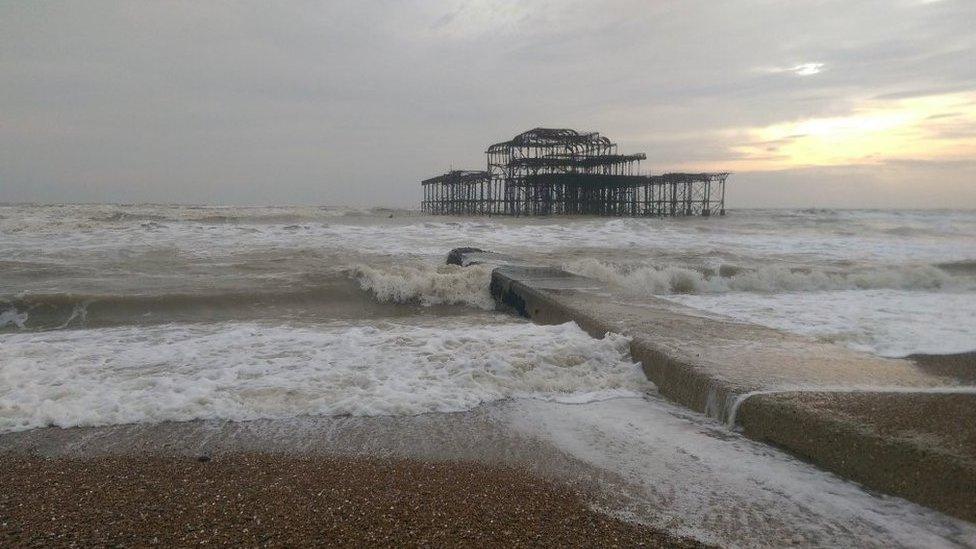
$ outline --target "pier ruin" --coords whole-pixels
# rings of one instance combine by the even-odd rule
[[[514,215],[699,216],[724,215],[725,183],[729,173],[668,173],[660,175],[641,174],[640,161],[647,159],[644,153],[622,154],[617,151],[617,144],[596,132],[580,132],[570,129],[538,128],[521,133],[510,140],[492,145],[487,150],[487,171],[453,170],[421,182],[423,190],[422,211],[431,214],[466,215]]]

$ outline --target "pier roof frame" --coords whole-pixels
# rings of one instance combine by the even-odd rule
[[[584,147],[588,145],[606,148],[617,146],[607,138],[596,132],[581,132],[566,128],[538,128],[529,130],[517,135],[508,141],[496,143],[488,147],[486,153],[497,153],[517,148],[536,147],[541,147],[545,148],[562,146],[571,149]]]
[[[490,178],[489,172],[481,170],[452,170],[443,174],[420,181],[422,185],[442,184],[475,183],[486,181]]]

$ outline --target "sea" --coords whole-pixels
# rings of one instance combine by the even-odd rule
[[[1,204],[0,209],[0,432],[196,420],[246,420],[333,416],[393,416],[463,412],[503,402],[572,410],[572,414],[550,415],[551,422],[575,415],[596,421],[578,405],[590,403],[609,430],[631,415],[646,429],[645,442],[672,445],[671,468],[661,471],[662,479],[677,476],[687,485],[696,474],[755,499],[770,498],[764,512],[773,513],[792,490],[798,517],[826,495],[854,490],[835,478],[740,438],[708,420],[661,400],[629,355],[627,338],[613,333],[595,340],[574,324],[540,326],[496,309],[488,291],[489,267],[445,265],[450,249],[470,245],[604,280],[620,296],[657,296],[733,322],[756,323],[886,357],[976,351],[976,212],[947,210],[734,209],[712,218],[434,217],[403,209],[294,206],[260,207],[135,204]],[[976,543],[974,531],[934,512],[860,492],[836,509],[825,503],[820,521],[860,513],[874,539],[897,545]],[[720,458],[708,474],[691,472],[682,462],[690,451],[721,457],[723,450],[739,461],[737,474]],[[723,542],[722,530],[704,518],[690,530]],[[762,473],[779,467],[805,471],[802,482],[792,473],[757,482]],[[579,448],[580,438],[565,438],[584,457],[596,447]],[[667,502],[681,506],[681,488],[676,484]]]

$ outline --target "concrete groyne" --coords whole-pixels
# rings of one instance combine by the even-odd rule
[[[452,251],[448,262],[464,266],[480,262],[493,265],[491,292],[497,303],[538,323],[574,322],[596,338],[612,332],[631,337],[631,354],[664,396],[740,429],[748,437],[768,442],[827,469],[872,488],[900,496],[967,520],[976,522],[976,387],[961,385],[955,379],[927,373],[910,360],[881,358],[777,330],[710,316],[655,297],[621,298],[602,283],[550,267],[529,265],[515,258],[468,248]]]

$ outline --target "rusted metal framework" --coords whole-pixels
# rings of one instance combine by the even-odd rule
[[[615,143],[595,132],[582,133],[569,129],[536,128],[520,134],[509,141],[492,145],[486,150],[488,171],[454,171],[422,181],[423,192],[422,211],[434,214],[571,215],[666,216],[724,214],[725,183],[728,173],[670,173],[662,175],[640,175],[640,162],[647,157],[643,154],[619,154]]]
[[[424,193],[422,204],[422,210],[427,213],[436,214],[483,214],[496,213],[489,210],[490,198],[490,175],[487,171],[453,170],[445,174],[421,181]]]

